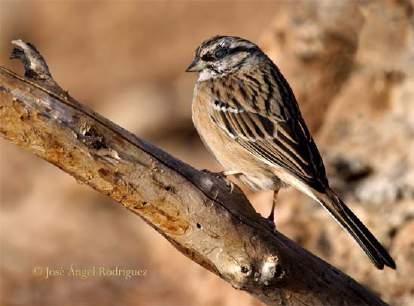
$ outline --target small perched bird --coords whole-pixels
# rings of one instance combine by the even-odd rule
[[[194,92],[192,107],[192,116],[194,124],[204,143],[226,170],[222,174],[234,176],[255,190],[274,190],[274,198],[270,218],[272,222],[277,194],[282,186],[292,186],[318,202],[335,218],[338,223],[352,235],[377,268],[383,269],[384,265],[395,269],[396,265],[386,250],[329,186],[322,159],[302,116],[294,94],[288,83],[277,67],[258,46],[247,40],[238,37],[224,36],[215,36],[203,42],[196,50],[194,59],[186,71],[199,73]]]

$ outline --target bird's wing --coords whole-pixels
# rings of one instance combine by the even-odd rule
[[[268,96],[271,100],[263,103],[268,103],[267,107],[260,107],[260,105],[253,105],[251,101],[241,101],[241,95],[231,97],[227,95],[227,99],[212,99],[210,110],[211,119],[232,138],[252,154],[269,164],[282,167],[298,178],[317,190],[322,191],[328,185],[324,166],[319,152],[301,116],[296,100],[290,101],[277,101],[283,96],[275,93],[273,97]],[[284,99],[295,99],[292,92],[290,96],[285,96]]]

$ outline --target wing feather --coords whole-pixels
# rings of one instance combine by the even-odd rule
[[[286,96],[287,89],[279,92],[274,89],[270,90],[271,86],[276,86],[273,80],[266,79],[266,97],[267,101],[263,101],[263,107],[259,107],[250,101],[240,101],[248,97],[247,92],[244,88],[241,95],[227,97],[225,102],[222,97],[213,100],[210,115],[214,122],[231,137],[247,150],[257,157],[261,158],[266,163],[282,167],[320,192],[328,185],[322,159],[301,115],[295,100],[293,102],[287,100],[295,99],[293,95]],[[260,87],[249,92],[260,91]]]

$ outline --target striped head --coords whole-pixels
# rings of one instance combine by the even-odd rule
[[[189,72],[199,72],[199,77],[198,81],[204,81],[213,78],[218,78],[258,63],[259,59],[263,59],[264,54],[258,46],[249,41],[239,37],[227,36],[215,36],[203,42],[196,50],[194,59],[186,71]]]

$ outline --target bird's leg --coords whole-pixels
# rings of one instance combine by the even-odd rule
[[[275,214],[274,213],[276,205],[277,198],[279,190],[280,189],[277,189],[274,191],[272,205],[271,211],[268,217],[267,218],[274,226],[275,227],[276,227],[274,218]]]

